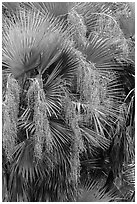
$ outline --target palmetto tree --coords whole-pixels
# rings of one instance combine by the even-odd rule
[[[124,49],[127,44],[117,20],[113,15],[111,5],[102,3],[69,3],[46,2],[42,3],[27,3],[13,4],[11,8],[9,3],[3,5],[9,8],[8,15],[3,14],[3,54],[2,58],[3,64],[3,201],[27,201],[31,202],[56,201],[115,201],[123,199],[123,195],[116,184],[117,178],[122,176],[132,185],[131,194],[134,190],[134,171],[128,171],[129,168],[133,169],[134,165],[134,148],[131,147],[134,142],[133,130],[134,122],[134,95],[129,82],[128,90],[130,91],[125,99],[126,94],[123,83],[122,73],[127,71],[127,76],[134,77],[125,68],[122,63],[121,58],[126,54],[125,58],[127,63],[128,50]],[[109,22],[110,27],[113,28],[111,33],[107,33],[109,28],[104,26],[106,21]],[[100,22],[103,22],[104,27],[100,27]],[[129,123],[128,128],[129,132],[127,133],[127,123]],[[126,150],[131,151],[127,155]],[[120,32],[115,33],[115,29]]]

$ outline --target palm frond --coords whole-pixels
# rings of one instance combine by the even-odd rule
[[[79,13],[83,14],[83,15],[88,17],[88,16],[94,12],[100,12],[110,14],[112,13],[111,7],[110,7],[109,3],[103,3],[105,2],[99,3],[101,2],[97,3],[99,2],[80,2],[80,3],[76,5],[76,8],[78,12]]]
[[[61,41],[65,38],[63,37],[67,32],[63,36],[61,29],[61,25],[59,25],[53,17],[49,17],[48,14],[44,17],[40,12],[31,10],[22,10],[17,13],[14,19],[9,20],[5,20],[3,36],[3,61],[16,77],[20,76],[25,72],[27,72],[32,69],[38,68],[42,70],[48,65],[51,60],[55,60],[58,53],[58,50],[62,45]],[[56,28],[58,24],[58,29]]]
[[[83,168],[88,168],[88,170],[95,170],[93,171],[98,170],[103,170],[104,165],[103,167],[104,163],[103,162],[105,161],[102,161],[102,158],[93,158],[91,159],[83,160],[82,159],[81,164]],[[95,155],[95,152],[94,153]]]
[[[128,94],[125,99],[125,102],[128,102],[127,109],[126,120],[127,118],[127,124],[131,125],[129,126],[134,126],[135,116],[135,91],[134,93],[135,89],[132,89]],[[129,103],[128,101],[129,99]]]
[[[50,127],[53,140],[52,139],[54,150],[54,160],[56,164],[57,162],[65,168],[66,168],[66,165],[71,165],[71,144],[73,140],[72,132],[64,123],[60,123],[56,121],[58,120],[50,120]]]
[[[121,68],[115,63],[114,62],[115,54],[114,49],[111,48],[113,45],[112,41],[108,38],[104,37],[101,38],[99,35],[95,35],[90,41],[85,50],[85,53],[87,57],[87,61],[88,60],[95,64],[96,68],[100,70],[104,69],[103,70],[103,71],[107,70],[117,70]]]
[[[122,176],[124,181],[128,183],[130,185],[135,186],[135,165],[134,164],[130,164],[128,165],[124,168],[123,175]]]
[[[40,42],[42,35],[41,35],[39,39],[37,37],[35,40],[34,35],[38,37],[37,34],[37,30],[38,26],[34,26],[36,22],[36,18],[38,17],[38,14],[31,13],[26,17],[25,12],[20,12],[19,16],[21,21],[19,22],[18,23],[16,19],[16,24],[11,22],[8,29],[4,29],[8,31],[3,34],[3,61],[11,68],[12,72],[18,76],[18,72],[20,75],[20,72],[23,73],[25,68],[27,69],[27,63],[30,68],[31,64],[28,64],[29,60],[30,60],[32,64],[32,56],[35,58],[33,58],[34,64],[31,65],[33,66],[31,67],[35,67],[35,64],[37,64],[37,59],[39,59],[39,53],[35,50],[34,52],[34,46],[36,46],[37,47]],[[30,30],[32,31],[27,34],[27,28],[29,32]],[[37,39],[37,43],[34,43],[36,39]],[[32,47],[28,49],[28,45]],[[8,24],[4,26],[8,27]],[[28,19],[25,23],[26,18]],[[39,23],[36,24],[39,25]],[[32,51],[33,48],[33,53]]]
[[[15,146],[13,156],[13,161],[10,176],[8,185],[9,191],[11,197],[10,200],[15,201],[17,201],[19,197],[25,198],[24,197],[24,195],[29,197],[30,199],[30,195],[32,193],[28,190],[29,188],[38,178],[43,177],[43,178],[47,175],[49,170],[48,169],[43,162],[36,163],[35,161],[34,152],[34,145],[32,141],[30,140],[26,140],[26,141],[19,144]],[[48,162],[48,166],[51,161],[48,157],[45,157],[45,161]],[[42,168],[45,167],[47,168]]]
[[[122,174],[121,172],[123,168],[123,165],[125,165],[128,163],[132,163],[130,162],[134,160],[134,153],[135,155],[134,148],[134,127],[130,126],[127,126],[127,122],[126,115],[127,111],[126,106],[124,103],[120,108],[120,111],[119,116],[115,124],[116,124],[115,130],[112,135],[113,139],[111,146],[110,157],[111,163],[113,170],[115,176],[121,176]]]
[[[120,199],[120,197],[117,190],[114,188],[110,189],[109,192],[106,193],[105,190],[106,189],[101,187],[103,187],[103,181],[102,184],[100,180],[100,182],[95,180],[91,180],[91,181],[86,182],[83,187],[82,189],[81,187],[81,191],[80,195],[81,194],[78,199],[78,202],[114,202],[118,199]]]
[[[106,150],[109,146],[110,141],[100,134],[98,134],[98,132],[91,130],[93,129],[87,128],[83,126],[84,127],[80,127],[80,129],[82,132],[83,137],[87,140],[88,140],[88,142],[92,144],[90,145],[96,148],[101,148],[102,150]]]
[[[76,72],[81,63],[79,61],[79,54],[74,48],[69,45],[69,42],[64,42],[63,48],[62,49],[57,58],[55,62],[53,62],[48,66],[48,70],[47,71],[49,75],[48,79],[46,83],[43,84],[45,84],[45,88],[51,84],[52,86],[52,83],[51,82],[58,77],[64,81],[65,81],[66,85],[70,85],[70,81],[71,83],[72,81]],[[43,81],[45,76],[44,73],[43,71],[43,73]]]
[[[2,201],[4,202],[8,202],[9,196],[8,190],[7,187],[7,178],[6,173],[4,169],[2,169]]]
[[[29,176],[28,172],[29,172],[31,176],[30,176],[32,179],[32,170],[30,165],[28,161],[29,156],[27,155],[29,154],[25,154],[25,159],[27,159],[25,162],[25,160],[23,161],[23,157],[22,157],[25,150],[24,147],[25,147],[25,143],[24,142],[16,146],[15,151],[15,160],[12,166],[10,176],[8,185],[10,196],[10,200],[14,201],[14,202],[19,200],[17,199],[22,197],[23,199],[24,190],[26,190],[25,195],[28,195],[27,191],[28,187],[28,185],[26,186],[25,178],[24,181],[22,179],[26,177],[27,180]],[[23,166],[21,165],[23,164],[27,164],[24,166]],[[29,168],[28,166],[29,164]],[[21,175],[23,176],[20,176]]]
[[[91,33],[95,32],[97,27],[99,23],[99,18],[103,16],[104,18],[104,16],[110,19],[111,18],[116,24],[114,17],[113,19],[111,7],[108,3],[101,2],[103,3],[91,2],[82,2],[77,5],[76,6],[75,8],[79,15],[83,16],[84,22],[87,28],[87,34],[86,32],[87,38]]]
[[[117,177],[115,180],[115,185],[120,191],[123,196],[124,199],[121,201],[131,202],[135,200],[135,171],[134,158],[132,163],[125,164],[122,171],[121,176],[122,177]]]

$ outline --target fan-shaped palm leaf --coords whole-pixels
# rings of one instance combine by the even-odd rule
[[[122,174],[122,176],[125,181],[130,185],[134,186],[135,184],[135,165],[134,164],[130,164],[128,165],[124,168],[123,176]]]
[[[114,49],[112,49],[113,44],[114,44],[111,40],[111,39],[104,37],[101,38],[99,35],[95,35],[90,41],[89,44],[85,50],[85,53],[87,57],[87,61],[88,60],[95,64],[96,68],[100,70],[101,71],[105,71],[106,69],[107,73],[109,70],[120,70],[121,68],[118,64],[114,63],[114,58],[116,57]]]
[[[114,202],[118,199],[120,199],[120,197],[117,190],[114,188],[110,189],[110,191],[106,193],[105,190],[105,188],[103,188],[103,180],[102,182],[91,180],[92,181],[88,181],[85,183],[83,188],[81,188],[81,193],[79,194],[81,194],[78,199],[79,202]]]
[[[7,202],[8,202],[8,196],[7,183],[7,179],[6,172],[3,167],[2,172],[2,201]]]
[[[80,13],[85,16],[89,16],[91,13],[91,16],[93,12],[99,12],[97,13],[103,12],[101,13],[111,14],[112,12],[111,8],[109,4],[110,3],[98,2],[100,3],[96,2],[80,2],[80,3],[75,6],[77,7],[75,7],[78,12],[79,13]]]
[[[99,135],[91,129],[85,127],[81,127],[80,129],[82,132],[84,138],[88,140],[89,144],[90,142],[92,146],[98,148],[100,147],[101,148],[104,150],[108,148],[109,146],[109,140],[104,137],[101,135]]]
[[[110,6],[109,3],[103,3],[105,2],[100,3],[99,1],[99,3],[95,2],[82,2],[77,5],[76,5],[75,9],[78,13],[79,14],[83,16],[85,24],[87,28],[87,36],[89,36],[90,32],[94,32],[96,30],[98,23],[99,17],[102,16],[107,16],[109,18],[113,18],[112,15],[112,11]],[[114,18],[113,21],[115,21]]]
[[[121,178],[118,177],[115,179],[115,183],[116,187],[120,190],[123,195],[124,198],[123,201],[130,202],[131,202],[135,200],[135,169],[134,160],[133,163],[128,164],[124,165],[121,176]]]
[[[33,145],[32,141],[27,141],[26,139],[26,141],[21,143],[14,148],[13,161],[11,170],[9,180],[8,186],[10,195],[10,200],[15,201],[19,200],[18,199],[18,197],[22,197],[24,200],[24,195],[28,197],[29,200],[30,198],[31,192],[29,191],[28,190],[35,180],[39,178],[40,177],[46,177],[44,176],[48,173],[46,169],[42,167],[43,163],[38,163],[40,164],[35,163]],[[48,164],[52,161],[47,158],[47,159]]]
[[[65,35],[61,34],[61,25],[58,25],[58,30],[56,24],[59,24],[52,17],[48,17],[48,15],[43,17],[41,13],[31,10],[21,10],[15,17],[15,24],[12,20],[7,23],[7,19],[5,23],[5,28],[3,34],[3,61],[16,77],[21,76],[24,72],[28,72],[29,70],[38,68],[41,69],[45,68],[51,60],[55,60],[59,53],[58,49],[60,49]]]
[[[80,65],[80,63],[78,60],[78,56],[74,51],[73,49],[69,49],[69,47],[68,45],[66,50],[65,48],[64,50],[60,55],[56,61],[55,66],[54,64],[49,67],[48,69],[50,73],[50,69],[54,69],[53,70],[44,84],[44,88],[43,86],[46,96],[47,102],[51,108],[58,110],[60,109],[62,105],[61,101],[63,101],[63,97],[65,96],[65,87],[70,87],[75,73],[77,69]],[[44,76],[44,72],[43,74],[43,78],[45,81]]]

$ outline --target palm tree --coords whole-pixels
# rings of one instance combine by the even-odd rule
[[[129,64],[128,55],[128,45],[120,28],[118,21],[113,15],[112,4],[102,3],[56,3],[45,2],[43,3],[24,3],[16,4],[11,7],[5,3],[6,8],[11,8],[8,12],[8,17],[4,12],[3,23],[3,54],[2,58],[3,64],[3,201],[22,202],[69,201],[121,201],[124,197],[122,189],[122,184],[117,184],[118,179],[123,183],[127,181],[130,185],[126,188],[131,190],[131,194],[125,199],[130,200],[134,194],[134,148],[131,147],[134,143],[134,89],[134,85],[129,82],[128,93],[126,93],[124,81],[131,76],[131,83],[133,78],[133,73],[129,73],[121,59],[124,55],[124,63]],[[110,27],[104,26],[108,21]],[[123,71],[128,75],[122,75]],[[112,32],[108,33],[111,27]]]

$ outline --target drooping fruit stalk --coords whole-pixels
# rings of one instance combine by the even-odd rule
[[[15,143],[16,145],[17,133],[18,129],[17,128],[18,116],[19,106],[19,102],[20,88],[17,81],[14,79],[12,75],[9,75],[7,82],[7,87],[5,99],[3,107],[3,146],[8,159],[10,160],[12,159],[12,155],[14,151]]]
[[[35,125],[35,132],[33,136],[34,142],[34,149],[35,155],[38,159],[42,159],[43,147],[44,144],[45,149],[47,152],[51,151],[52,147],[52,138],[50,130],[48,118],[47,113],[47,109],[45,93],[43,89],[43,83],[41,78],[38,77],[34,79],[28,91],[28,93],[29,107],[30,105],[32,109],[33,108],[34,113],[33,117],[33,121]]]
[[[78,122],[79,120],[79,114],[76,110],[75,105],[67,95],[66,99],[65,110],[66,116],[65,114],[66,120],[66,121],[72,130],[73,132],[72,144],[71,157],[71,178],[72,182],[75,187],[76,190],[79,182],[80,174],[80,153],[81,153],[85,150],[84,143],[81,132],[79,126]]]

